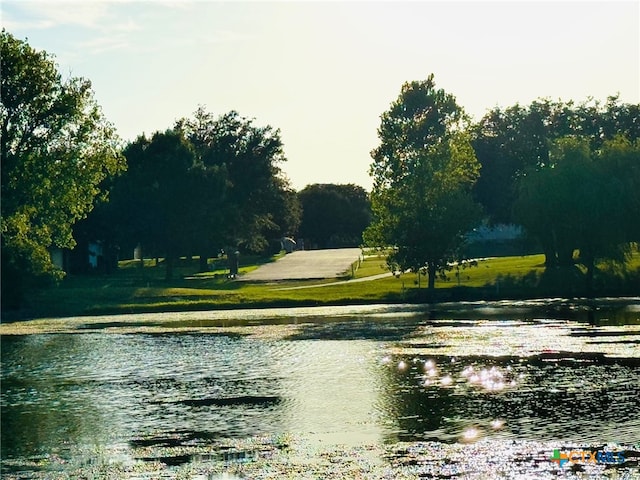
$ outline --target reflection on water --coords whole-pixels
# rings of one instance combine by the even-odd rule
[[[483,437],[537,440],[557,440],[576,443],[609,442],[632,444],[638,441],[640,429],[640,359],[618,359],[614,361],[598,355],[581,355],[558,353],[537,355],[525,359],[518,357],[431,357],[427,360],[417,357],[406,361],[407,367],[402,369],[391,361],[387,373],[389,384],[384,406],[398,422],[398,439],[406,440],[461,441]],[[434,367],[425,367],[430,362]]]
[[[137,317],[129,317],[121,333],[2,335],[2,473],[9,478],[46,478],[54,472],[68,479],[96,463],[124,478],[145,478],[134,472],[160,468],[167,475],[189,468],[197,472],[239,472],[249,477],[271,478],[261,466],[267,457],[272,471],[280,474],[297,462],[317,475],[347,479],[358,467],[370,472],[362,478],[378,478],[373,472],[393,470],[393,478],[416,478],[421,474],[442,478],[453,473],[435,460],[487,449],[486,456],[498,450],[523,473],[538,471],[540,479],[558,472],[548,459],[553,449],[569,445],[616,445],[627,450],[627,462],[613,471],[627,475],[638,473],[640,430],[640,323],[635,305],[620,307],[631,320],[614,322],[606,309],[595,310],[601,319],[575,317],[585,310],[563,306],[563,313],[552,318],[514,304],[458,310],[456,315],[390,308],[319,319],[315,316],[242,325],[227,330],[198,326],[198,333],[131,333]],[[331,467],[331,476],[323,465],[325,459]]]

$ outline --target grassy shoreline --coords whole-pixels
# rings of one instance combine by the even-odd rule
[[[386,271],[384,257],[367,257],[355,272],[354,279],[378,277],[369,281],[347,281],[352,275],[348,271],[343,279],[290,281],[265,283],[228,280],[223,269],[196,274],[197,260],[183,262],[176,269],[176,279],[164,280],[164,268],[151,261],[142,270],[133,262],[122,262],[117,272],[107,275],[68,276],[60,285],[29,292],[25,309],[18,312],[3,312],[2,322],[72,316],[266,308],[409,303],[432,303],[486,300],[518,300],[553,297],[579,298],[585,296],[584,272],[577,266],[565,269],[545,270],[543,255],[523,256],[501,257],[479,260],[477,266],[447,272],[448,279],[438,279],[434,293],[427,290],[425,277],[410,273],[394,276],[380,276]],[[603,264],[598,269],[595,296],[640,296],[640,254],[637,250],[624,268]],[[263,260],[251,259],[249,264],[241,266],[241,274],[256,268]]]

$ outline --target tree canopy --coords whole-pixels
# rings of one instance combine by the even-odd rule
[[[491,110],[476,124],[471,127],[472,143],[482,169],[482,174],[473,188],[474,196],[483,206],[491,223],[513,223],[513,207],[518,191],[518,181],[525,171],[548,166],[551,144],[564,136],[579,136],[587,140],[592,151],[598,151],[606,140],[622,135],[632,141],[640,137],[640,105],[622,103],[617,96],[611,96],[603,103],[589,99],[580,103],[539,99],[526,106],[518,104],[504,108],[497,107]]]
[[[223,250],[241,248],[254,252],[265,252],[270,241],[295,230],[299,221],[299,209],[296,198],[279,166],[285,159],[278,131],[269,126],[260,127],[233,111],[215,118],[201,106],[191,118],[180,119],[172,129],[156,133],[150,138],[140,137],[125,148],[124,153],[129,164],[129,171],[114,183],[111,203],[105,210],[115,228],[121,231],[118,242],[140,245],[147,254],[166,257],[167,277],[171,277],[173,260],[176,256],[198,254],[201,260],[201,269],[205,270],[207,258]]]
[[[95,198],[104,193],[98,188],[106,178],[116,174],[125,168],[124,158],[119,154],[119,141],[112,126],[107,122],[94,99],[90,81],[74,77],[65,80],[61,76],[52,57],[44,51],[36,51],[25,41],[18,40],[3,29],[0,38],[0,57],[1,87],[0,124],[1,201],[2,289],[3,305],[7,306],[18,302],[22,288],[33,283],[36,279],[61,277],[62,272],[53,266],[49,250],[53,247],[73,247],[72,225],[92,210]]]
[[[533,235],[539,239],[545,253],[547,267],[574,265],[574,251],[580,252],[577,261],[586,267],[587,290],[591,290],[596,259],[605,259],[622,262],[629,251],[630,242],[637,241],[640,206],[637,193],[640,186],[640,145],[621,136],[604,141],[600,149],[593,152],[589,137],[566,136],[551,143],[549,158],[545,165],[526,170],[518,184],[519,190],[514,205],[515,218]]]
[[[216,220],[209,230],[221,236],[219,240],[230,246],[241,246],[254,252],[265,251],[271,238],[292,233],[298,226],[300,219],[300,210],[288,180],[280,168],[286,160],[279,130],[269,126],[256,126],[253,120],[242,117],[235,111],[228,112],[216,119],[201,106],[194,114],[193,118],[180,120],[175,128],[184,132],[196,152],[198,168],[211,174],[218,179],[224,178],[224,195],[211,206],[225,216]]]
[[[329,247],[358,246],[362,244],[362,233],[371,221],[371,208],[367,192],[362,187],[352,184],[310,184],[297,194],[302,207],[302,219],[298,232],[298,236],[303,238],[308,245],[323,248]]]
[[[445,269],[450,262],[458,259],[464,234],[480,221],[480,209],[470,196],[470,189],[479,175],[479,166],[468,136],[464,131],[467,118],[453,96],[435,87],[434,76],[430,75],[427,80],[405,83],[398,98],[382,116],[378,135],[381,143],[372,153],[373,161],[370,172],[374,180],[372,195],[373,222],[364,234],[369,245],[390,246],[396,248],[387,261],[392,269],[426,270],[429,277],[429,288],[433,290],[437,273]]]

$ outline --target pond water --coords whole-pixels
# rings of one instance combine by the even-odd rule
[[[1,428],[2,478],[124,478],[133,479],[172,478],[214,479],[233,478],[640,478],[640,299],[606,300],[585,304],[557,300],[421,306],[373,306],[149,315],[52,320],[36,323],[30,335],[26,324],[4,326],[2,341]]]

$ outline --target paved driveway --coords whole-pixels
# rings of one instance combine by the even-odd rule
[[[350,270],[351,264],[359,259],[361,252],[360,248],[345,248],[341,249],[312,250],[296,251],[283,257],[277,261],[263,265],[253,271],[239,277],[239,280],[250,281],[266,281],[289,280],[335,278]]]

